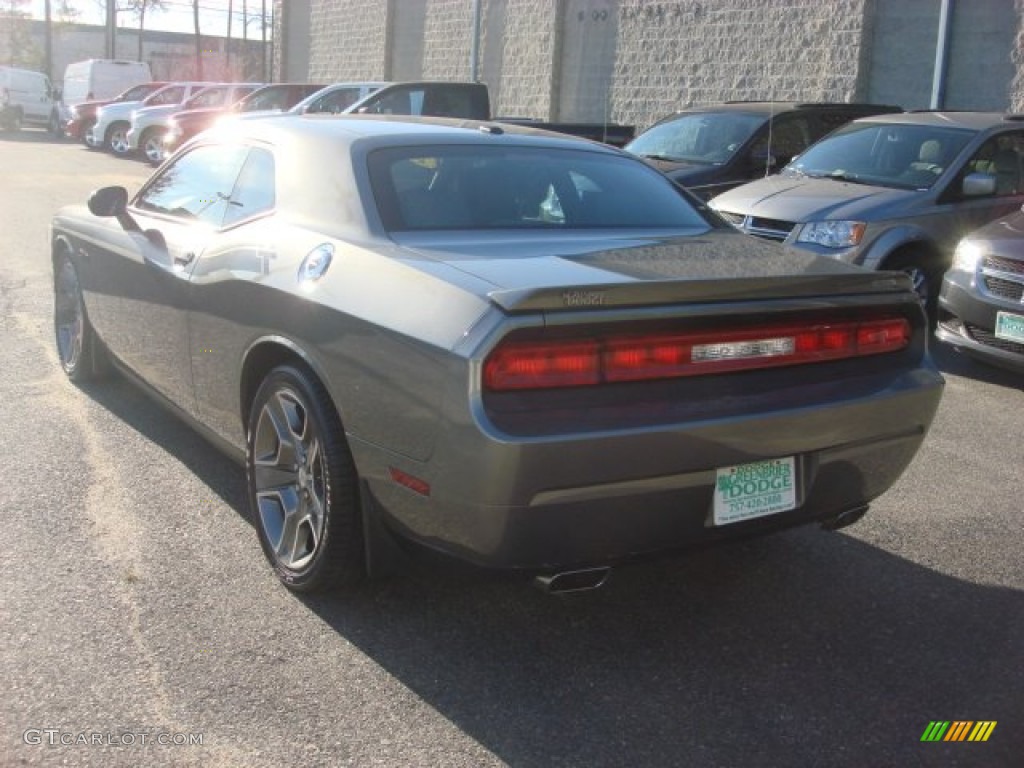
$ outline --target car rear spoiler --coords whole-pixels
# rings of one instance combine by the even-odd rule
[[[838,280],[836,274],[825,274],[746,278],[668,280],[504,290],[496,290],[488,294],[489,299],[507,313],[517,313],[541,311],[569,311],[587,308],[636,307],[678,304],[820,298],[860,295],[890,295],[904,293],[916,299],[909,277],[900,272],[865,272],[844,273]]]

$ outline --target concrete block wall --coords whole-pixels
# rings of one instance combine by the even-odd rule
[[[482,6],[479,79],[487,84],[491,93],[495,113],[500,115],[555,119],[556,92],[553,86],[554,63],[558,52],[558,32],[559,26],[558,3],[547,0],[485,0]]]
[[[478,76],[490,86],[495,113],[580,122],[608,119],[643,129],[662,116],[690,105],[741,99],[881,101],[918,109],[929,105],[940,0],[482,0]],[[300,0],[310,4],[309,79],[326,81],[369,79],[467,79],[470,75],[473,0]],[[1024,0],[957,0],[946,107],[1024,111]]]
[[[388,78],[388,29],[391,0],[310,0],[309,70],[307,79],[312,82],[379,80]]]
[[[863,97],[862,53],[865,46],[867,0],[678,0],[670,3],[647,0],[620,0],[619,37],[612,101],[613,119],[643,128],[659,117],[687,106],[726,100],[856,100]]]

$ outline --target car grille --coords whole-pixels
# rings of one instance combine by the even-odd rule
[[[972,338],[979,343],[1005,351],[1017,354],[1024,355],[1024,344],[1019,343],[996,337],[993,332],[969,323],[965,325],[966,329]]]
[[[996,271],[1008,274],[1012,274],[1024,276],[1024,261],[1020,261],[998,257],[991,255],[986,255],[982,262],[982,269]]]
[[[765,239],[780,241],[784,241],[794,228],[795,223],[791,222],[760,217],[746,216],[736,213],[724,211],[718,211],[729,223],[748,234]]]
[[[1024,295],[1024,284],[1001,278],[988,275],[984,275],[983,279],[986,291],[992,296],[1011,301],[1020,301]]]
[[[987,255],[981,260],[980,271],[980,278],[986,292],[991,296],[1008,301],[1021,302],[1024,297],[1024,262],[1004,258],[992,255]]]

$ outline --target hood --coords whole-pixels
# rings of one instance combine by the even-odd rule
[[[408,254],[430,261],[419,266],[426,271],[437,271],[443,267],[454,269],[492,286],[486,296],[508,311],[568,308],[586,306],[637,306],[672,303],[898,292],[908,290],[909,284],[903,275],[869,271],[807,252],[759,240],[725,229],[680,237],[611,237],[607,234],[554,238],[547,234],[529,235],[503,240],[500,235],[468,237],[460,232],[457,239],[441,234],[395,236],[396,240]]]
[[[875,220],[898,216],[907,204],[922,199],[923,191],[873,186],[831,179],[777,175],[745,184],[715,197],[711,206],[719,211],[794,222],[802,222],[825,219],[858,219]]]
[[[970,233],[967,238],[973,243],[979,246],[986,252],[1000,257],[1017,261],[1024,261],[1024,211],[1018,211],[996,220]]]

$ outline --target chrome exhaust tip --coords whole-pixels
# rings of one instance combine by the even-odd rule
[[[821,524],[822,528],[829,531],[835,531],[853,524],[860,520],[869,510],[869,505],[866,504],[846,510],[831,518],[824,520]]]
[[[611,572],[611,567],[597,567],[537,575],[533,581],[536,586],[547,594],[560,594],[598,589],[605,584]]]

